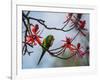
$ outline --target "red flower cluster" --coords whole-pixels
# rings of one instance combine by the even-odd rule
[[[26,43],[31,44],[37,45],[38,44],[36,43],[41,44],[41,42],[40,38],[43,38],[38,35],[39,31],[39,27],[37,23],[34,27],[34,25],[32,25],[31,30],[32,34],[27,36],[26,37]]]
[[[82,21],[81,19],[79,22],[79,27],[80,29],[84,29],[86,22],[85,20]]]
[[[71,38],[67,38],[66,36],[66,40],[61,40],[64,42],[65,42],[62,47],[66,49],[67,48],[73,53],[76,48],[71,42],[73,40]]]
[[[65,42],[62,47],[66,49],[67,47],[72,53],[77,52],[78,53],[80,57],[82,57],[86,54],[84,50],[83,52],[81,49],[81,44],[80,43],[76,44],[78,45],[76,46],[71,43],[72,39],[71,38],[67,38],[66,36],[66,40],[61,40],[64,42]]]
[[[36,26],[32,25],[31,30],[32,34],[38,34],[39,32],[39,25],[38,24],[34,25]]]
[[[86,54],[85,52],[81,50],[81,44],[79,42],[77,45],[77,50],[81,58],[82,57]]]
[[[75,19],[71,19],[71,20],[74,24],[76,29],[80,31],[82,34],[82,35],[86,36],[86,34],[81,30],[88,30],[85,28],[86,22],[85,20],[80,20],[78,19],[74,16]]]

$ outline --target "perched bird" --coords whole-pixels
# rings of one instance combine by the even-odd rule
[[[46,50],[48,50],[52,45],[54,41],[54,36],[52,35],[48,35],[43,41],[42,45],[43,49],[42,47],[42,53],[40,57],[37,65],[39,65],[40,62],[46,52]]]

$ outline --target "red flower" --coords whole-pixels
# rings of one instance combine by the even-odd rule
[[[84,51],[82,51],[80,46],[82,45],[79,43],[77,45],[77,50],[81,58],[82,57],[86,54]]]
[[[71,52],[75,52],[73,51],[77,48],[71,43],[72,39],[71,38],[67,38],[66,36],[66,40],[61,40],[64,42],[65,42],[63,46],[61,47],[64,47],[65,49],[68,48]]]
[[[41,40],[39,39],[42,37],[35,35],[30,35],[26,37],[26,43],[31,44],[35,43],[33,44],[36,45],[38,44],[36,43],[41,44]]]
[[[41,44],[41,42],[40,38],[43,38],[38,35],[39,31],[39,25],[38,24],[34,25],[36,26],[32,25],[31,30],[32,34],[30,34],[30,35],[26,37],[26,43],[31,44],[35,43],[34,44],[34,45],[38,44],[36,43]]]
[[[39,25],[38,24],[34,25],[36,26],[32,25],[31,30],[32,34],[39,34],[37,33],[39,29]]]
[[[42,38],[42,37],[35,34],[34,37],[35,41],[39,44],[42,44],[40,38]]]
[[[31,44],[33,44],[34,40],[32,36],[28,35],[30,36],[26,36],[26,43]]]
[[[80,26],[77,28],[85,30],[87,29],[84,28],[86,24],[86,20],[81,20],[77,18],[74,16],[75,20],[73,19],[70,20],[77,26],[75,27]],[[79,15],[79,17],[80,17],[80,16]]]
[[[35,43],[33,44],[36,45],[38,44],[36,43],[41,44],[41,42],[40,38],[43,38],[38,35],[39,31],[39,25],[37,23],[35,26],[33,25],[32,24],[31,31],[33,33],[28,36],[26,36],[26,43],[31,44]]]
[[[81,19],[79,22],[79,27],[80,29],[84,29],[86,22],[85,20],[82,21]]]
[[[84,20],[82,21],[81,19],[79,22],[79,29],[81,33],[85,36],[87,35],[81,30],[87,30],[85,27],[86,21]]]
[[[73,19],[70,20],[74,23],[76,29],[80,31],[82,34],[82,35],[86,36],[86,34],[81,30],[88,30],[86,29],[85,29],[86,21],[84,20],[78,20],[74,15],[75,20]]]

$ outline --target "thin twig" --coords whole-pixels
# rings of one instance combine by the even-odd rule
[[[72,43],[73,41],[73,40],[77,37],[80,32],[79,30],[78,32],[71,41]]]
[[[39,44],[42,48],[46,50],[51,56],[61,59],[66,60],[71,58],[76,55],[76,53],[68,57],[64,58],[65,57],[61,57],[57,55],[56,55],[52,52],[51,52],[43,46],[40,44]]]

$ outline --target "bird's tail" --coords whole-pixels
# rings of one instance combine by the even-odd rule
[[[45,53],[45,50],[43,50],[38,62],[37,64],[38,66]]]

